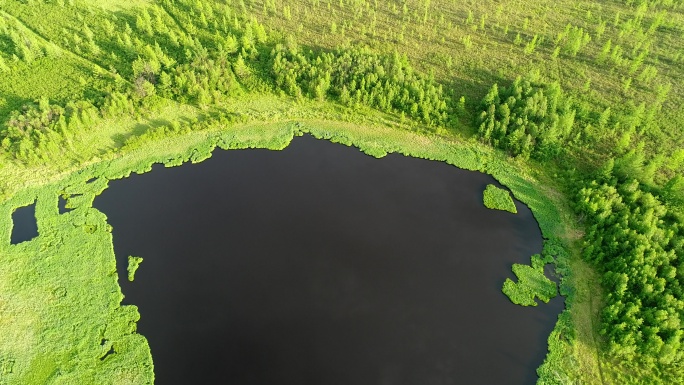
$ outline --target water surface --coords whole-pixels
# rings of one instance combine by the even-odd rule
[[[11,244],[18,244],[32,239],[38,236],[38,231],[35,210],[35,203],[30,205],[17,208],[12,214],[12,219],[13,223],[11,237]]]
[[[94,204],[109,217],[125,303],[138,305],[141,316],[137,330],[148,338],[154,358],[156,384],[258,384],[327,385],[532,384],[546,352],[546,340],[562,307],[561,298],[533,309],[513,305],[499,290],[513,263],[529,263],[529,256],[540,251],[543,238],[528,208],[517,202],[518,215],[486,209],[482,204],[482,190],[494,180],[487,175],[457,169],[443,163],[391,155],[377,160],[345,146],[302,136],[283,151],[253,150],[216,151],[212,158],[202,163],[167,169],[157,165],[150,173],[112,182]],[[126,280],[126,260],[129,254],[145,258],[132,284]]]

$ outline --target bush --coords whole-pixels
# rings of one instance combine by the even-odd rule
[[[499,90],[498,85],[494,84],[482,101],[480,115],[478,121],[478,134],[483,141],[496,147],[506,150],[512,155],[527,159],[531,157],[543,160],[555,157],[561,153],[564,141],[569,135],[573,127],[575,116],[575,111],[571,106],[570,101],[564,98],[559,83],[544,84],[534,83],[529,80],[518,77],[510,87]]]

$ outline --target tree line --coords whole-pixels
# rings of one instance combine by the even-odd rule
[[[110,70],[111,83],[104,95],[71,102],[67,107],[45,99],[29,103],[8,117],[0,134],[1,148],[23,162],[38,162],[43,155],[52,151],[65,151],[69,149],[70,137],[75,131],[104,118],[136,114],[153,107],[163,98],[202,107],[223,102],[250,92],[282,92],[295,98],[308,98],[333,101],[349,107],[366,106],[390,113],[395,113],[430,126],[444,126],[449,120],[452,109],[442,87],[434,78],[414,69],[405,55],[377,53],[366,47],[342,47],[332,52],[302,47],[291,37],[269,36],[263,25],[247,14],[244,7],[199,0],[164,0],[159,4],[143,10],[133,20],[116,16],[97,25],[84,17],[83,26],[77,33],[63,35],[68,48]]]
[[[586,218],[587,230],[583,252],[584,258],[593,263],[602,274],[602,282],[607,294],[607,303],[601,314],[601,332],[608,340],[610,352],[623,359],[646,361],[653,365],[681,367],[684,356],[684,349],[682,345],[684,313],[684,228],[681,216],[672,213],[662,199],[650,192],[635,179],[621,181],[604,173],[604,178],[592,181],[578,192],[576,201],[577,211]]]
[[[330,52],[316,52],[298,47],[293,38],[289,38],[285,44],[278,44],[272,53],[273,59],[273,72],[276,86],[288,94],[297,98],[306,96],[320,100],[331,99],[350,107],[357,105],[369,106],[389,113],[400,113],[431,126],[442,125],[448,120],[447,102],[441,85],[437,83],[430,76],[425,76],[414,70],[405,55],[399,55],[396,51],[391,55],[380,55],[365,47],[353,47],[343,48]]]
[[[538,159],[549,159],[559,154],[565,145],[565,140],[572,131],[575,118],[575,111],[570,100],[564,96],[558,83],[545,84],[536,84],[525,78],[518,77],[511,86],[499,88],[497,84],[493,85],[481,103],[481,112],[478,118],[478,134],[483,142],[507,151],[512,155],[527,159],[531,157]]]
[[[662,379],[672,378],[683,369],[684,359],[684,198],[684,179],[677,173],[684,161],[684,150],[680,150],[668,157],[658,151],[647,152],[645,146],[648,135],[658,130],[655,116],[664,100],[655,100],[651,106],[628,104],[624,114],[613,113],[609,107],[601,113],[591,113],[582,102],[564,94],[558,83],[541,82],[536,75],[519,77],[508,87],[493,85],[481,101],[476,123],[480,140],[519,158],[532,158],[546,165],[563,171],[569,193],[574,195],[574,209],[586,229],[582,251],[583,258],[593,264],[601,275],[601,283],[606,293],[606,305],[601,313],[600,333],[606,337],[609,354],[626,362],[634,362],[640,368],[657,368]],[[596,165],[579,173],[575,168],[578,163],[572,159]],[[604,146],[598,154],[588,151],[592,146]]]

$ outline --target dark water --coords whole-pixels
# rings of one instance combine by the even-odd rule
[[[13,212],[12,217],[13,224],[11,238],[11,244],[16,244],[30,240],[38,236],[38,231],[35,213],[35,203],[31,205],[18,208]]]
[[[518,204],[519,215],[485,209],[481,203],[484,187],[494,179],[482,174],[460,170],[446,164],[391,155],[378,161],[355,149],[303,136],[283,151],[253,150],[219,151],[202,164],[166,169],[158,165],[151,173],[109,183],[111,187],[95,200],[95,206],[107,214],[113,229],[120,280],[126,303],[138,305],[141,315],[138,329],[150,342],[158,384],[426,385],[435,384],[532,384],[536,379],[535,369],[545,357],[546,340],[563,305],[560,299],[533,309],[513,305],[499,290],[513,263],[529,263],[529,256],[540,251],[542,239],[537,225],[527,207]],[[133,284],[126,280],[127,255],[144,257]]]

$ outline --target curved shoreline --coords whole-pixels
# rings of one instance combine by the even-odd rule
[[[108,180],[124,178],[132,172],[141,173],[149,171],[154,163],[162,163],[168,167],[180,165],[188,161],[196,163],[208,158],[216,147],[228,149],[260,148],[278,150],[287,147],[295,135],[310,134],[316,138],[356,147],[370,156],[381,157],[389,153],[398,153],[413,157],[441,161],[464,169],[481,171],[492,176],[511,190],[516,198],[531,208],[545,239],[545,247],[549,245],[548,239],[560,240],[565,232],[556,204],[539,192],[543,187],[524,167],[512,164],[500,154],[475,142],[457,142],[435,135],[428,135],[381,125],[370,127],[361,124],[317,119],[289,120],[269,123],[226,124],[219,121],[211,123],[201,130],[189,129],[184,132],[168,133],[156,138],[153,130],[147,139],[144,134],[132,145],[125,145],[108,159],[86,165],[78,170],[65,173],[66,177],[45,185],[25,188],[0,204],[0,214],[7,218],[13,209],[37,200],[36,210],[40,236],[26,244],[14,245],[3,242],[0,251],[13,255],[34,245],[42,248],[43,253],[49,254],[59,248],[78,249],[75,245],[85,234],[62,244],[54,240],[66,234],[65,226],[84,229],[86,234],[100,236],[99,252],[103,269],[113,271],[114,259],[112,242],[105,216],[91,207],[93,199],[106,188]],[[136,307],[120,306],[122,295],[115,276],[108,274],[101,278],[89,272],[88,282],[106,280],[110,293],[106,302],[111,314],[108,319],[79,319],[78,323],[99,324],[98,328],[110,329],[113,324],[133,325],[129,331],[110,338],[102,338],[104,348],[111,340],[115,355],[107,351],[101,362],[117,357],[137,368],[139,375],[150,380],[153,375],[149,348],[143,337],[135,333],[134,321],[139,318]],[[552,350],[544,365],[558,365],[567,345],[550,344]],[[59,215],[57,206],[58,196],[71,195],[66,199],[74,211]],[[561,253],[555,264],[564,272],[569,254]],[[8,239],[11,232],[9,222],[0,227],[0,239]],[[126,340],[137,340],[128,350],[115,347]],[[35,350],[51,351],[49,346],[34,346]],[[47,272],[56,275],[63,274],[58,267]],[[122,312],[127,315],[123,319],[113,316]],[[567,306],[560,320],[568,318]],[[54,326],[42,330],[59,332]],[[558,324],[550,338],[557,334]],[[31,373],[26,366],[26,375]]]

